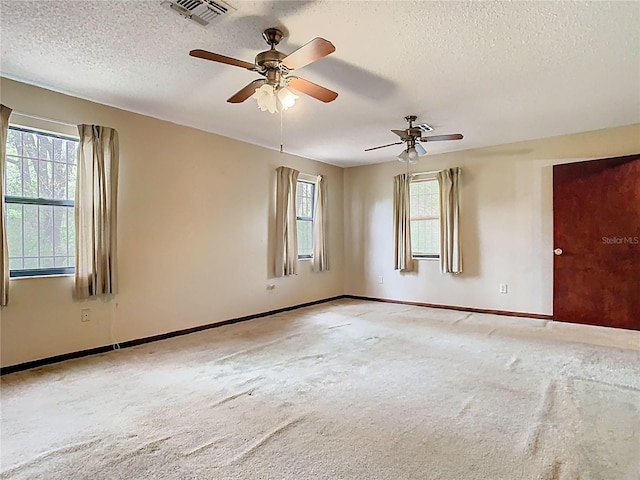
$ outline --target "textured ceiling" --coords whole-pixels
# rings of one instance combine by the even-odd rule
[[[238,9],[204,28],[151,1],[50,1],[0,0],[1,52],[0,72],[2,76],[275,149],[280,145],[280,116],[259,111],[253,99],[239,105],[226,104],[226,99],[258,76],[250,71],[189,57],[189,50],[199,48],[249,61],[267,47],[260,35],[265,28],[278,25],[291,35],[277,47],[287,54],[316,36],[327,38],[336,46],[336,53],[295,73],[340,93],[337,100],[327,105],[304,95],[284,116],[284,149],[289,153],[344,166],[390,161],[402,150],[400,146],[364,153],[365,148],[397,141],[389,130],[405,128],[404,115],[413,114],[436,129],[432,134],[463,133],[465,140],[425,144],[431,153],[468,149],[640,122],[640,1],[582,2],[558,1],[541,2],[301,1],[228,1]]]

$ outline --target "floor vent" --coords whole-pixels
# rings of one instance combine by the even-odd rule
[[[213,20],[220,16],[236,10],[226,3],[219,0],[165,0],[160,3],[166,7],[186,18],[194,21],[203,26],[207,26]]]

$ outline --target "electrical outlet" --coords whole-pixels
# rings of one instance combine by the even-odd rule
[[[378,276],[378,284],[383,284],[383,276]]]
[[[81,321],[84,322],[88,322],[91,320],[90,315],[91,312],[90,309],[83,309],[81,312]]]
[[[508,293],[508,285],[506,284],[500,284],[499,287],[499,293],[506,294]]]

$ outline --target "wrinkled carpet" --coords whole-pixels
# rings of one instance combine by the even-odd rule
[[[640,471],[640,338],[638,332],[354,300],[341,300],[145,345],[4,376],[1,385],[1,479],[367,479],[536,480],[637,479]]]

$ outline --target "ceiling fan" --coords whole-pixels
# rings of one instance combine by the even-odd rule
[[[272,114],[279,110],[279,106],[284,110],[292,106],[297,98],[288,88],[289,87],[326,103],[335,100],[339,94],[331,90],[296,76],[290,76],[291,72],[321,59],[335,51],[334,44],[322,38],[317,37],[293,52],[287,55],[275,49],[285,34],[277,28],[267,28],[262,35],[266,42],[270,45],[270,49],[257,54],[254,63],[247,62],[199,49],[190,51],[191,56],[238,67],[259,73],[266,78],[255,80],[230,97],[226,102],[233,103],[240,103],[252,96],[258,100],[258,105],[263,110],[269,110]]]
[[[418,118],[412,114],[404,118],[409,124],[408,128],[404,130],[390,130],[400,137],[401,141],[396,142],[376,147],[365,149],[365,151],[370,151],[395,145],[399,145],[403,143],[407,143],[407,148],[398,156],[398,160],[413,164],[417,163],[418,157],[425,155],[428,151],[418,142],[426,142],[450,140],[459,140],[463,138],[463,134],[456,134],[438,135],[427,137],[421,135],[425,132],[419,127],[414,127],[413,122]]]

